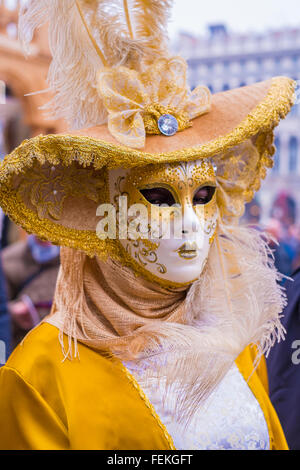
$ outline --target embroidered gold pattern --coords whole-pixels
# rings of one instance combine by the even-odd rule
[[[165,274],[167,271],[166,267],[162,264],[158,262],[158,257],[155,251],[157,249],[158,245],[154,248],[151,246],[152,242],[149,240],[136,240],[130,244],[128,243],[126,247],[126,250],[129,255],[137,260],[145,269],[148,263],[157,265],[157,271],[161,274]],[[132,252],[134,248],[136,251]],[[150,246],[149,245],[150,242]]]
[[[29,201],[36,208],[39,219],[47,217],[59,220],[61,216],[64,200],[69,196],[84,196],[93,201],[99,202],[101,188],[102,189],[105,184],[102,174],[100,177],[94,171],[83,169],[74,165],[65,168],[61,166],[46,166],[41,170],[41,166],[35,162],[30,171],[25,173],[17,190],[22,198]]]

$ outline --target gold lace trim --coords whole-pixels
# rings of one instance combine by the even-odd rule
[[[171,436],[168,432],[167,429],[156,412],[153,406],[144,392],[134,377],[122,363],[121,364],[121,368],[130,382],[133,386],[138,392],[141,398],[142,399],[156,421],[158,425],[161,429],[165,438],[168,443],[170,450],[176,450]]]
[[[105,176],[102,170],[99,175],[92,169],[88,170],[72,165],[67,167],[57,166],[48,166],[41,171],[40,165],[35,161],[31,168],[22,177],[17,190],[23,200],[28,201],[36,208],[39,219],[47,217],[57,220],[60,220],[65,199],[70,196],[79,198],[83,195],[94,202],[99,203],[101,195],[105,192]]]
[[[95,169],[99,169],[106,165],[108,169],[119,168],[127,168],[154,163],[168,163],[182,161],[190,161],[194,159],[208,158],[239,144],[258,133],[266,133],[273,130],[288,113],[294,103],[295,93],[295,82],[285,77],[279,77],[273,79],[269,90],[265,99],[259,104],[254,109],[241,124],[228,134],[201,146],[183,149],[166,153],[152,154],[85,136],[65,135],[42,135],[26,140],[4,159],[0,174],[0,182],[4,181],[12,174],[18,174],[31,165],[35,158],[42,164],[47,161],[55,165],[61,163],[68,165],[75,161],[84,166],[93,165]]]

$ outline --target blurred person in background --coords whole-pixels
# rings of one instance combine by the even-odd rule
[[[26,122],[25,112],[21,100],[15,96],[13,91],[9,85],[5,82],[5,104],[0,107],[0,156],[1,160],[25,139],[29,138],[31,134],[31,130],[29,126]],[[22,239],[26,234],[17,227],[15,223],[4,214],[3,217],[1,231],[2,248],[3,248]]]
[[[272,348],[267,361],[270,397],[279,417],[290,449],[296,450],[300,450],[300,407],[299,400],[300,378],[300,266],[294,273],[292,277],[294,282],[288,280],[285,285],[287,292],[288,303],[283,313],[282,323],[286,330],[286,334],[285,341],[278,343]]]
[[[292,271],[292,266],[295,254],[293,249],[290,245],[289,240],[286,235],[284,228],[279,220],[272,218],[267,222],[266,230],[275,240],[270,242],[270,247],[273,251],[276,266],[279,271],[280,272],[286,275],[290,275]],[[286,280],[284,278],[283,282]]]
[[[3,268],[6,280],[8,299],[9,301],[8,306],[12,321],[13,331],[13,348],[18,344],[28,331],[39,323],[41,319],[47,315],[50,311],[60,262],[59,255],[59,247],[39,239],[33,235],[29,235],[27,239],[12,244],[5,248],[2,253],[3,261]]]
[[[5,285],[5,280],[2,265],[2,258],[0,255],[0,368],[8,357],[11,351],[11,319],[8,311],[6,290]],[[1,228],[2,224],[3,216],[2,210],[0,208],[0,246],[1,244]]]
[[[272,348],[267,361],[270,397],[277,412],[288,442],[289,448],[295,450],[300,450],[300,411],[299,398],[300,376],[300,252],[300,229],[296,223],[296,205],[294,200],[286,191],[282,191],[275,200],[271,213],[272,217],[268,225],[268,230],[279,241],[279,245],[275,247],[275,262],[279,270],[293,279],[285,279],[284,285],[287,295],[287,305],[283,313],[282,323],[286,330],[285,341],[278,343]]]
[[[253,228],[257,228],[255,229],[261,230],[260,224],[261,212],[261,207],[259,202],[255,196],[252,201],[245,205],[245,212],[242,221],[244,223],[251,226]]]
[[[3,273],[1,258],[0,259],[0,367],[4,364],[9,355],[11,351],[11,319],[8,310],[6,293],[5,286],[5,281]]]
[[[267,225],[266,230],[273,235],[278,242],[277,246],[274,242],[271,247],[274,251],[275,260],[275,264],[278,270],[289,277],[297,267],[300,253],[300,244],[299,229],[296,225],[296,203],[292,197],[285,191],[281,191],[276,198],[271,209],[271,218]]]
[[[291,226],[290,231],[291,234],[293,238],[296,242],[297,244],[297,248],[295,257],[293,263],[293,271],[297,270],[300,266],[300,226],[295,224],[296,225]]]
[[[300,264],[300,228],[296,223],[296,204],[292,197],[288,195],[285,191],[281,191],[278,195],[273,204],[271,211],[271,217],[266,224],[261,224],[261,207],[259,201],[255,198],[245,206],[245,212],[242,220],[244,224],[260,231],[264,230],[270,234],[275,241],[270,240],[269,245],[273,252],[277,269],[286,276],[290,276]],[[285,277],[281,283],[285,284]]]
[[[271,211],[271,217],[279,220],[284,227],[289,227],[295,223],[296,217],[296,204],[292,196],[286,191],[282,189],[278,194],[273,203]]]

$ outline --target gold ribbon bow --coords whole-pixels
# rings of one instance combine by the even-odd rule
[[[186,80],[187,63],[180,57],[174,57],[170,59],[163,58],[159,59],[144,72],[138,72],[123,66],[102,69],[98,75],[98,90],[108,113],[108,128],[110,132],[120,143],[133,148],[144,148],[146,134],[160,134],[157,124],[158,118],[163,114],[171,114],[177,119],[179,131],[191,125],[190,120],[209,111],[211,104],[211,95],[209,89],[203,86],[196,87],[192,92],[187,85]]]

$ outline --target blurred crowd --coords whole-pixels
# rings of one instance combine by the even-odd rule
[[[1,214],[1,230],[2,240],[0,264],[0,339],[6,343],[6,359],[11,352],[30,330],[39,323],[44,317],[50,313],[60,261],[59,254],[59,247],[39,239],[33,235],[28,235],[12,223],[8,218]]]
[[[279,272],[287,276],[291,276],[300,265],[300,221],[297,222],[297,204],[287,191],[280,191],[274,201],[270,212],[270,216],[264,225],[261,221],[261,207],[258,201],[255,199],[250,203],[246,205],[245,214],[243,218],[243,223],[250,225],[262,231],[269,233],[274,240],[270,242],[270,247],[273,252],[276,266]]]

